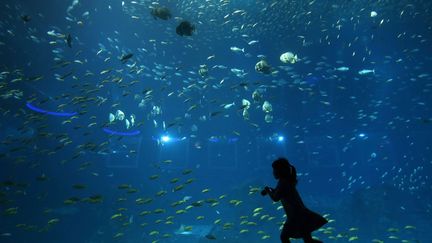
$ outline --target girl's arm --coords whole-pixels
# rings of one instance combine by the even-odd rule
[[[268,187],[265,188],[267,192],[273,201],[277,202],[278,201],[281,199],[281,195],[280,190],[278,187],[275,189]]]

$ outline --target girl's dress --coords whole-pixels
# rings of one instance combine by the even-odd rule
[[[273,200],[277,201],[281,200],[281,202],[285,211],[287,218],[282,230],[282,235],[291,238],[302,238],[307,235],[323,226],[328,222],[325,218],[318,214],[308,209],[304,204],[295,186],[290,183],[284,179],[280,179],[276,187],[273,192]]]

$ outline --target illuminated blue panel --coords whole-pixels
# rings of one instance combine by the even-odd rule
[[[77,112],[73,112],[69,113],[65,112],[57,112],[47,111],[40,108],[36,107],[29,103],[26,103],[26,106],[30,109],[37,112],[49,115],[58,116],[73,116],[77,114]]]

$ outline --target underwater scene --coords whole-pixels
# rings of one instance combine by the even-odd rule
[[[0,241],[4,243],[93,243],[119,242],[131,243],[274,242],[432,243],[432,1],[423,0],[118,0],[14,0],[3,1],[0,13]]]

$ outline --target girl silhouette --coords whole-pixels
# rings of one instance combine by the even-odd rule
[[[264,190],[260,193],[264,196],[268,194],[271,198],[275,202],[280,200],[282,204],[287,217],[287,219],[283,227],[280,237],[282,243],[290,243],[290,238],[295,238],[297,239],[302,238],[305,243],[318,243],[323,241],[316,240],[312,238],[311,233],[321,227],[328,222],[327,220],[318,214],[306,208],[296,188],[297,180],[296,170],[294,166],[292,166],[286,158],[279,158],[272,163],[274,179],[279,180],[275,189],[266,186]]]

